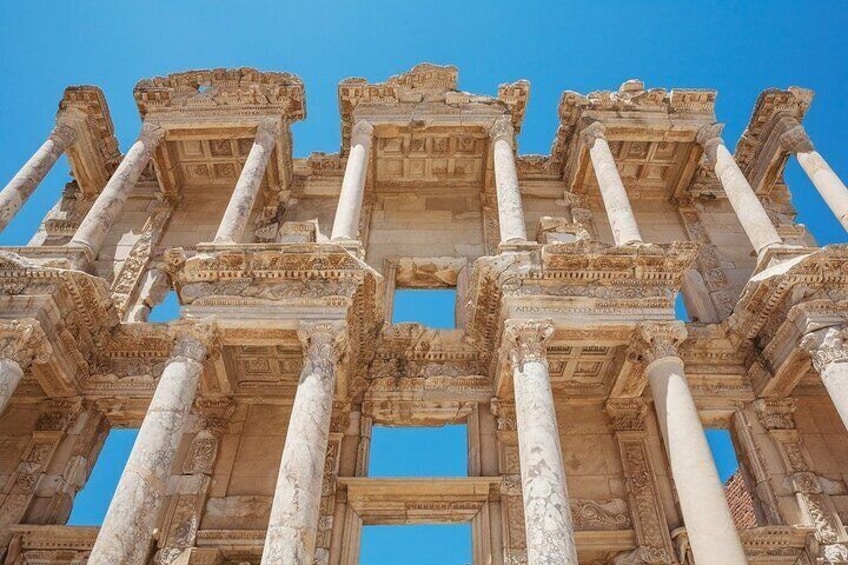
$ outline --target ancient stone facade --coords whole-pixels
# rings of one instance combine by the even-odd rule
[[[125,156],[119,153],[105,100],[96,86],[69,87],[60,104],[55,130],[0,194],[0,226],[8,222],[63,152],[74,177],[29,244],[0,250],[0,560],[7,565],[44,564],[207,565],[356,564],[363,525],[470,522],[475,565],[606,564],[848,564],[848,246],[818,247],[798,223],[782,171],[793,153],[843,225],[848,217],[848,192],[800,126],[813,94],[801,88],[763,91],[733,155],[722,139],[711,90],[649,88],[632,79],[615,91],[563,94],[550,155],[520,155],[515,148],[531,87],[525,80],[500,86],[495,98],[459,91],[456,68],[423,64],[379,84],[351,78],[339,84],[341,151],[293,159],[291,124],[306,117],[304,85],[292,74],[240,69],[191,71],[140,81],[134,92],[144,126]],[[368,477],[371,427],[437,425],[468,424],[468,476],[449,479]],[[137,427],[141,431],[101,527],[64,526],[111,427]],[[704,427],[727,427],[733,436],[755,520],[737,530],[704,436]],[[401,288],[456,288],[456,330],[391,323],[394,291]],[[171,288],[182,305],[179,321],[150,324],[148,314]],[[692,321],[675,320],[676,294],[681,292]]]

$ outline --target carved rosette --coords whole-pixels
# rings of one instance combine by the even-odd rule
[[[546,318],[545,320],[507,321],[505,325],[502,346],[503,353],[507,355],[512,365],[523,370],[524,363],[531,362],[538,362],[547,365],[547,355],[546,346],[553,334],[554,328],[552,320]]]
[[[831,327],[805,335],[800,344],[810,355],[813,366],[820,374],[829,364],[840,363],[848,361],[848,327]]]
[[[725,124],[716,123],[704,126],[698,131],[696,137],[696,142],[702,146],[705,154],[711,166],[715,166],[716,162],[716,150],[719,145],[724,145],[724,140],[720,137]]]
[[[678,357],[678,346],[688,337],[684,322],[646,322],[639,325],[638,336],[641,343],[641,351],[644,358],[649,364],[661,359],[671,357]]]
[[[52,352],[52,348],[39,322],[33,319],[24,319],[20,320],[6,320],[0,321],[0,358],[8,359],[16,362],[24,371],[33,363],[47,363]]]
[[[302,323],[298,329],[298,335],[304,347],[304,365],[302,375],[317,374],[329,378],[333,376],[337,365],[343,356],[346,342],[346,325],[342,322],[320,322],[316,323]]]
[[[172,325],[175,331],[175,341],[171,358],[182,357],[201,362],[218,351],[220,337],[217,325],[214,319],[196,321],[180,320]]]
[[[594,121],[582,130],[580,138],[583,143],[590,149],[594,146],[595,142],[599,139],[606,140],[606,129],[602,123],[598,121]]]
[[[492,143],[502,140],[508,142],[512,147],[514,144],[514,137],[515,133],[513,125],[509,117],[507,116],[501,116],[495,120],[489,130],[489,135]]]
[[[647,406],[644,400],[640,398],[622,398],[620,399],[611,399],[607,401],[605,410],[610,419],[613,430],[617,432],[634,431],[645,431],[644,419],[647,411]]]

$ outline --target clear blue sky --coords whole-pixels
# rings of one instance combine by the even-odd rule
[[[343,78],[359,75],[378,82],[421,61],[458,65],[461,89],[494,95],[499,83],[525,78],[533,84],[525,125],[519,139],[521,153],[547,153],[557,125],[556,108],[562,90],[614,89],[627,78],[641,78],[650,87],[707,87],[719,90],[717,109],[728,145],[733,147],[748,119],[758,92],[767,87],[797,85],[815,89],[817,94],[805,124],[819,150],[843,179],[848,179],[848,67],[844,31],[848,25],[848,2],[757,2],[509,2],[489,1],[377,2],[195,2],[29,2],[0,2],[0,186],[9,178],[42,142],[51,128],[56,105],[65,85],[88,83],[104,88],[123,150],[127,149],[140,127],[131,89],[139,79],[185,69],[219,66],[249,66],[297,73],[306,83],[308,118],[294,127],[295,155],[338,150],[339,130],[336,85]],[[786,173],[802,220],[822,243],[845,241],[846,236],[793,160]],[[0,245],[25,244],[67,180],[67,166],[61,162],[11,226],[0,235]],[[388,535],[389,549],[405,547],[399,536]],[[400,561],[376,556],[366,564],[390,564]],[[454,561],[468,560],[460,550]],[[423,550],[421,563],[432,563]]]

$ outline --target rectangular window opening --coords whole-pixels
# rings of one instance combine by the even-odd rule
[[[395,290],[392,311],[392,323],[414,322],[436,329],[453,329],[457,326],[456,321],[457,293],[456,288],[444,288],[422,289],[401,288]]]
[[[138,433],[138,429],[111,429],[106,439],[85,485],[76,495],[67,524],[74,526],[98,526],[102,524],[111,501],[116,491],[120,477],[125,467]]]
[[[726,496],[734,522],[738,530],[750,529],[759,526],[758,513],[756,499],[749,485],[744,468],[740,465],[730,429],[722,428],[712,428],[705,430],[708,442],[721,480],[724,486]]]
[[[148,322],[159,323],[163,323],[178,319],[180,316],[180,306],[178,297],[176,291],[170,290],[165,295],[162,301],[153,306],[148,317]]]
[[[372,431],[368,477],[468,477],[468,448],[467,425],[461,424],[438,427],[393,427],[375,426]]]
[[[361,541],[360,565],[393,565],[397,564],[410,565],[470,565],[472,561],[472,524],[460,523],[459,524],[415,525],[368,525],[363,527]]]
[[[693,321],[687,309],[682,292],[677,292],[675,300],[675,318],[680,321],[687,322]]]

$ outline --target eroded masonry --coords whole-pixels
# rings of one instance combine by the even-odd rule
[[[848,564],[848,246],[819,247],[795,219],[783,167],[793,155],[844,227],[848,227],[848,190],[812,145],[801,124],[813,94],[802,88],[763,91],[733,154],[723,140],[711,90],[649,88],[632,79],[615,91],[562,94],[550,155],[519,155],[515,147],[531,89],[526,80],[500,86],[495,97],[459,91],[456,68],[424,64],[379,84],[352,78],[338,84],[342,144],[339,153],[293,158],[290,125],[306,117],[304,85],[292,74],[242,69],[191,71],[140,81],[133,91],[144,126],[126,154],[120,154],[104,97],[96,86],[69,86],[61,100],[54,131],[0,193],[0,227],[7,224],[61,155],[67,155],[73,178],[28,245],[0,250],[0,558],[7,565],[39,564],[356,565],[363,527],[374,524],[471,523],[474,565],[677,564]],[[468,425],[467,477],[398,479],[369,477],[369,449],[374,426]],[[106,517],[98,528],[64,525],[110,428],[140,428]],[[408,289],[456,289],[456,329],[391,322],[395,292]],[[741,464],[725,493],[705,437],[705,428],[729,429]],[[148,323],[149,312],[173,289],[182,305],[179,321]],[[677,293],[682,293],[690,321],[675,319]]]

